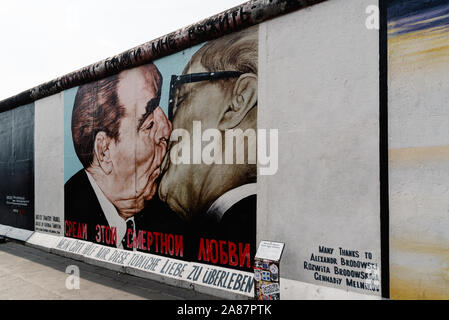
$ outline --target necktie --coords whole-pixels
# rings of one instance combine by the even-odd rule
[[[133,251],[133,245],[132,240],[134,236],[134,223],[132,219],[130,219],[126,221],[126,225],[127,227],[126,232],[121,242],[124,250]],[[130,232],[132,236],[130,238],[131,242],[129,245],[131,246],[129,247],[128,248],[127,239],[128,232]],[[130,230],[132,231],[129,231]]]

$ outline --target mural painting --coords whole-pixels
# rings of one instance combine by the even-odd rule
[[[125,250],[135,250],[179,259],[250,271],[255,251],[256,221],[256,183],[257,77],[258,49],[257,28],[249,28],[145,65],[66,91],[64,100],[65,142],[65,185],[64,190],[65,236]]]
[[[397,0],[388,2],[388,37],[389,147],[390,213],[390,287],[392,299],[449,299],[449,272],[448,201],[447,192],[449,148],[448,127],[449,47],[449,2],[444,0],[416,1]]]

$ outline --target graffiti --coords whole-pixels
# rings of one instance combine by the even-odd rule
[[[202,39],[220,34],[226,33],[232,30],[236,30],[238,27],[242,27],[246,25],[250,22],[251,18],[251,13],[244,11],[243,7],[239,8],[230,12],[225,12],[222,16],[214,17],[210,19],[203,23],[198,24],[189,28],[188,31],[189,40],[193,41],[198,39]]]
[[[174,51],[178,48],[177,47],[176,41],[174,37],[174,34],[170,34],[159,40],[157,40],[156,44],[154,41],[151,45],[152,51],[155,56],[160,54],[164,52]]]

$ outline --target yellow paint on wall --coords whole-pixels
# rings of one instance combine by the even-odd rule
[[[444,28],[432,28],[403,34],[393,35],[399,29],[389,29],[388,48],[389,68],[391,72],[412,72],[418,69],[431,69],[437,67],[449,68],[449,27]]]
[[[389,163],[390,167],[419,166],[425,163],[434,162],[449,161],[449,146],[432,146],[428,147],[415,147],[405,148],[389,149]]]
[[[403,239],[391,239],[390,244],[391,248],[390,285],[390,293],[391,299],[404,300],[426,300],[431,299],[440,300],[445,300],[449,299],[449,244],[442,242],[439,244],[433,244],[418,242],[415,238],[414,241]]]
[[[449,242],[444,227],[447,223],[447,188],[449,180],[445,180],[445,169],[449,163],[449,145],[437,146],[408,146],[404,148],[389,148],[389,169],[393,172],[392,177],[396,177],[395,185],[390,190],[390,216],[393,222],[390,231],[390,295],[392,299],[445,299],[449,299]],[[446,79],[449,72],[449,25],[440,22],[438,27],[429,28],[425,26],[438,25],[435,21],[447,19],[448,14],[437,16],[428,14],[415,17],[406,16],[392,21],[388,24],[388,64],[389,92],[394,93],[389,100],[393,107],[401,111],[407,110],[411,113],[421,111],[424,116],[431,117],[432,104],[437,104],[442,111],[446,103],[445,98],[437,99],[447,85]],[[421,30],[411,31],[417,26],[423,26]],[[413,91],[413,99],[406,99]],[[398,130],[398,135],[407,133]],[[430,19],[421,19],[428,15]],[[443,110],[440,115],[446,116]],[[424,181],[418,180],[424,177]]]
[[[390,286],[391,287],[390,294],[390,298],[394,300],[449,300],[449,293],[436,289],[430,285],[426,285],[424,281],[407,279],[406,280],[395,277],[394,274],[397,271],[393,268],[389,270],[391,270]]]

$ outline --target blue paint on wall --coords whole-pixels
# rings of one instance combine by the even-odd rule
[[[74,102],[78,87],[77,87],[64,91],[64,184],[76,173],[83,167],[77,156],[75,152],[72,136],[71,127],[71,120]]]

